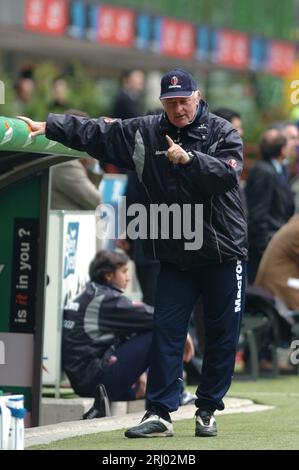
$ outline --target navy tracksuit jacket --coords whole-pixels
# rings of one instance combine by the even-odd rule
[[[243,167],[242,141],[239,135],[229,122],[210,113],[205,102],[201,101],[197,115],[193,122],[184,128],[177,128],[170,123],[165,115],[145,116],[126,120],[101,118],[97,120],[68,115],[49,115],[46,128],[46,136],[69,147],[85,151],[101,161],[136,171],[148,197],[147,205],[158,204],[176,204],[182,207],[188,203],[193,209],[196,204],[203,204],[203,219],[199,228],[194,210],[190,217],[197,230],[203,230],[203,245],[196,250],[186,249],[185,243],[189,241],[184,234],[179,238],[164,239],[160,229],[158,239],[144,239],[144,249],[146,256],[161,260],[161,264],[155,306],[152,354],[148,380],[147,399],[149,404],[156,404],[169,411],[177,410],[182,376],[182,357],[190,314],[199,295],[203,296],[206,336],[202,380],[197,392],[198,399],[196,405],[201,408],[222,409],[224,405],[222,399],[230,386],[244,302],[245,277],[247,250],[247,228],[238,190],[239,178]],[[187,151],[192,151],[194,158],[185,165],[173,165],[166,157],[168,146],[164,135],[167,134]]]

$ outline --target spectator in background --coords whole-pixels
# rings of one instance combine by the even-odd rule
[[[245,191],[246,195],[248,211],[248,236],[249,246],[248,279],[249,284],[253,283],[255,278],[262,255],[273,235],[287,222],[294,212],[294,200],[285,166],[283,163],[287,156],[288,144],[286,137],[281,134],[277,129],[271,129],[266,131],[262,137],[260,144],[260,149],[262,157],[251,170],[249,174]]]
[[[289,361],[289,346],[297,331],[298,336],[298,328],[296,324],[296,315],[298,319],[299,305],[299,290],[298,286],[299,280],[299,214],[296,214],[275,234],[266,249],[261,260],[255,281],[255,285],[264,288],[277,298],[276,302],[279,307],[278,311],[282,311],[281,316],[285,319],[281,333],[280,347],[277,352],[278,354],[278,366],[281,371],[290,371],[294,370]],[[265,353],[260,365],[267,369],[273,366],[268,354]]]
[[[291,187],[294,194],[295,210],[299,213],[299,159],[298,161],[299,153],[299,132],[298,128],[296,124],[292,122],[280,122],[276,123],[272,123],[269,129],[276,129],[282,133],[287,139],[287,147],[286,151],[287,157],[285,161],[287,171],[293,178],[291,182]]]
[[[119,93],[116,97],[112,112],[112,117],[123,119],[128,119],[143,115],[140,97],[144,89],[144,72],[138,69],[131,69],[123,72],[120,78],[121,82],[121,88]],[[105,165],[105,171],[108,173],[124,173],[124,170],[110,163]]]
[[[280,122],[276,123],[272,123],[269,127],[269,130],[275,129],[283,134],[287,140],[287,147],[286,151],[287,157],[287,162],[292,163],[298,156],[299,136],[299,132],[297,126],[292,122]]]
[[[88,157],[84,159],[74,159],[53,167],[52,174],[51,210],[94,210],[101,202],[100,194],[98,190],[88,177],[87,168],[91,163],[94,164],[94,159]]]
[[[26,113],[29,105],[34,96],[35,88],[36,90],[36,85],[33,76],[33,72],[32,68],[25,68],[20,71],[15,87],[16,94],[16,98],[13,107],[13,112],[17,115]]]
[[[53,167],[52,170],[51,207],[52,210],[94,210],[101,202],[100,194],[97,188],[88,177],[88,172],[89,168],[93,168],[99,162],[91,157],[89,157],[82,159],[77,159],[73,158],[69,161]],[[75,115],[85,117],[89,117],[86,113],[75,110],[69,110],[67,114]]]
[[[237,130],[241,137],[242,135],[243,137],[244,130],[243,132],[243,127],[241,117],[241,115],[233,109],[222,107],[223,108],[218,108],[212,112],[214,113],[214,114],[225,119],[231,123],[233,127]]]
[[[57,76],[53,81],[51,91],[52,97],[52,101],[49,106],[51,110],[55,113],[62,113],[66,111],[70,106],[68,99],[69,99],[69,88],[67,82],[63,76]]]
[[[285,123],[282,130],[283,134],[287,139],[288,143],[287,150],[287,162],[289,171],[293,177],[291,185],[294,194],[295,202],[295,206],[296,212],[299,212],[299,163],[298,159],[299,153],[299,132],[297,126],[293,123]]]
[[[143,71],[136,69],[132,69],[124,72],[121,77],[121,91],[117,96],[115,102],[112,115],[117,118],[123,119],[127,119],[139,116],[143,114],[141,107],[140,96],[144,89],[144,75]]]
[[[296,214],[274,235],[263,255],[258,271],[255,282],[256,285],[263,287],[282,300],[289,309],[299,311],[299,289],[289,285],[288,281],[291,277],[299,280],[299,214]]]
[[[287,151],[286,149],[287,157],[288,160],[291,164],[298,156],[299,136],[299,132],[297,126],[293,123],[286,123],[283,130],[283,134],[287,139]]]

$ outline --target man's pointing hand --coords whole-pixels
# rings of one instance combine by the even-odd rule
[[[180,163],[181,164],[187,164],[190,158],[185,150],[179,145],[174,143],[174,141],[167,135],[165,136],[169,147],[166,156],[172,163],[176,164]]]

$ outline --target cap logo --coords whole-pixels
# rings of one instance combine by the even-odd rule
[[[177,85],[178,81],[178,78],[176,76],[172,76],[170,82],[171,80],[171,85],[175,85],[173,86]]]
[[[168,87],[168,89],[178,88],[182,88],[182,86],[178,84],[178,80],[177,76],[172,76],[170,80],[170,84],[171,83]]]

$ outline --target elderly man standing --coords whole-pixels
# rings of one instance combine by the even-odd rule
[[[223,399],[231,383],[243,309],[247,254],[246,225],[238,191],[239,179],[243,162],[241,137],[229,122],[210,113],[192,76],[184,70],[177,69],[166,72],[162,78],[160,99],[165,110],[164,114],[143,116],[127,120],[100,118],[96,120],[62,115],[49,115],[47,122],[38,123],[25,118],[32,129],[34,136],[45,133],[47,137],[74,148],[86,151],[103,162],[108,162],[136,171],[148,197],[147,208],[150,215],[158,206],[170,209],[178,208],[187,216],[178,222],[177,217],[167,235],[163,218],[156,220],[157,226],[151,226],[147,237],[144,241],[145,254],[161,262],[155,305],[152,349],[146,396],[147,400],[147,411],[140,424],[127,430],[125,435],[130,438],[174,435],[170,413],[178,408],[182,379],[182,360],[189,319],[196,300],[202,293],[205,316],[205,349],[201,383],[196,392],[196,436],[215,436],[217,432],[214,411],[224,409]],[[195,241],[191,242],[189,222],[193,230],[192,235]],[[202,232],[201,243],[197,240]]]

